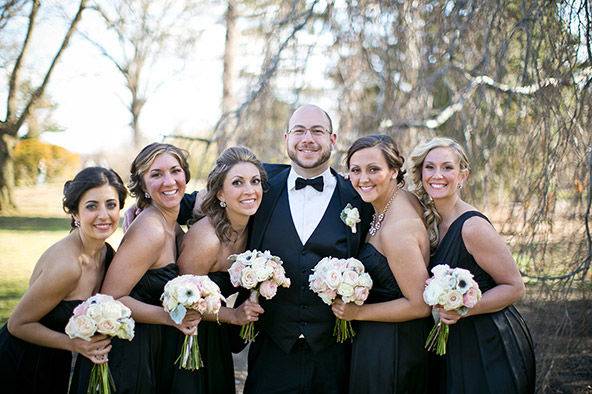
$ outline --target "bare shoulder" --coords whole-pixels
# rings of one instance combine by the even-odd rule
[[[152,212],[145,212],[136,219],[129,228],[124,237],[122,242],[133,239],[142,240],[142,244],[155,244],[159,245],[165,242],[166,236],[166,230],[164,226],[163,219]]]
[[[68,236],[54,244],[44,252],[37,262],[32,278],[33,280],[42,275],[49,278],[59,278],[62,283],[66,282],[77,283],[82,274],[82,264],[80,251],[75,242],[71,236]]]
[[[472,216],[463,223],[462,230],[463,239],[466,237],[475,239],[492,233],[498,234],[497,233],[492,224],[484,218],[480,216]]]
[[[422,249],[429,244],[427,232],[422,220],[416,216],[412,216],[408,217],[404,217],[397,220],[390,220],[381,231],[380,240],[384,250],[396,253],[413,245],[417,245]]]
[[[215,231],[215,229],[208,217],[204,217],[195,223],[194,223],[188,231],[184,238],[184,243],[189,242],[192,246],[198,246],[201,248],[206,248],[210,251],[214,249],[217,250],[221,247],[221,243]]]

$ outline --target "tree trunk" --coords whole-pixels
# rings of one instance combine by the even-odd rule
[[[2,134],[2,138],[0,138],[0,211],[5,212],[16,208],[13,195],[14,185],[14,170],[13,153],[18,139],[8,134]]]
[[[225,118],[221,126],[223,129],[221,135],[217,142],[218,155],[228,146],[236,145],[237,137],[236,133],[233,134],[235,118],[231,113],[236,107],[236,102],[234,94],[235,65],[236,45],[238,31],[236,22],[237,16],[235,0],[227,0],[227,8],[225,16],[226,33],[225,38],[225,46],[223,60],[223,84],[222,107],[222,113]]]

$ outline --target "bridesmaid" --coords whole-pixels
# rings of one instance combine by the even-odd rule
[[[353,343],[349,393],[427,393],[428,354],[424,350],[424,343],[430,327],[429,309],[423,301],[423,289],[428,275],[427,270],[430,248],[426,229],[421,218],[422,210],[415,196],[403,189],[405,172],[402,168],[404,160],[392,138],[386,135],[373,135],[360,138],[349,148],[346,159],[350,181],[365,202],[371,203],[375,211],[366,242],[362,247],[358,257],[374,281],[366,304],[359,306],[352,303],[334,302],[332,309],[338,318],[348,320],[359,320],[357,332]]]
[[[129,188],[132,195],[136,197],[138,207],[144,209],[127,231],[107,273],[101,291],[120,300],[132,310],[132,316],[136,322],[135,336],[132,341],[113,339],[109,363],[116,387],[117,393],[170,393],[176,369],[174,362],[178,354],[176,330],[188,335],[195,334],[200,315],[193,311],[188,312],[186,318],[178,326],[161,307],[160,297],[166,283],[178,275],[176,237],[182,232],[176,221],[180,203],[190,176],[185,152],[170,144],[154,143],[145,147],[132,162]],[[71,391],[86,392],[90,368],[88,363],[82,363],[76,366]]]
[[[182,251],[178,263],[182,274],[207,275],[219,285],[225,297],[237,291],[231,284],[228,272],[230,265],[228,259],[230,255],[244,252],[246,248],[249,219],[259,208],[263,192],[262,185],[265,181],[266,174],[261,164],[249,149],[242,147],[231,147],[222,152],[208,178],[206,191],[201,204],[201,212],[183,240]],[[198,336],[204,367],[196,373],[192,383],[185,387],[188,391],[200,393],[235,393],[235,383],[231,341],[240,341],[237,330],[228,325],[242,325],[258,320],[258,315],[264,312],[260,305],[247,300],[236,308],[222,307],[218,316],[202,316],[206,321],[200,322]],[[216,320],[228,324],[216,324]]]
[[[73,352],[77,352],[91,362],[99,364],[107,362],[107,355],[111,347],[109,339],[103,335],[96,335],[88,342],[81,339],[70,339],[63,331],[76,306],[99,290],[106,269],[114,253],[110,245],[104,241],[113,234],[118,225],[120,209],[123,207],[127,192],[120,177],[112,170],[99,167],[90,167],[79,172],[75,178],[64,185],[63,205],[65,212],[71,215],[71,233],[50,247],[41,257],[33,270],[28,289],[0,333],[0,386],[5,393],[63,393],[67,391]]]
[[[505,243],[485,216],[461,198],[460,193],[469,176],[469,163],[463,148],[456,142],[447,138],[436,138],[417,146],[411,155],[411,167],[413,182],[413,190],[424,204],[431,242],[438,245],[430,261],[430,267],[441,264],[468,269],[473,275],[483,293],[482,299],[464,316],[436,307],[442,322],[451,325],[446,351],[441,368],[442,393],[533,393],[535,388],[535,360],[531,335],[522,317],[512,304],[523,296],[525,288],[514,260]]]

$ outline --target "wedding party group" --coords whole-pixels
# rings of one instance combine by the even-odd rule
[[[236,393],[233,355],[249,345],[245,394],[290,393],[467,393],[533,393],[535,389],[535,361],[533,341],[526,323],[514,305],[526,290],[509,248],[484,214],[462,199],[463,189],[468,186],[470,165],[463,147],[451,138],[437,137],[418,145],[404,158],[392,137],[382,134],[363,136],[348,147],[343,175],[329,166],[337,138],[329,113],[315,105],[304,105],[293,111],[283,136],[290,164],[262,164],[248,147],[229,147],[218,156],[203,191],[186,191],[190,175],[187,152],[172,145],[158,142],[145,146],[132,162],[127,187],[115,170],[99,167],[86,167],[64,185],[63,208],[71,217],[71,232],[44,252],[35,266],[27,290],[0,332],[0,390],[4,393]],[[128,193],[136,199],[131,221],[116,252],[106,241],[115,232]],[[225,299],[238,292],[234,304]]]

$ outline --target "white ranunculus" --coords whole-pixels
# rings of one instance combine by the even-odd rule
[[[431,281],[424,290],[423,294],[423,298],[426,304],[431,306],[438,305],[440,296],[444,293],[444,289],[439,282],[435,281]]]
[[[446,264],[439,264],[441,265],[437,265],[431,269],[431,272],[435,275],[433,276],[438,277],[445,276],[450,269],[450,267]]]

